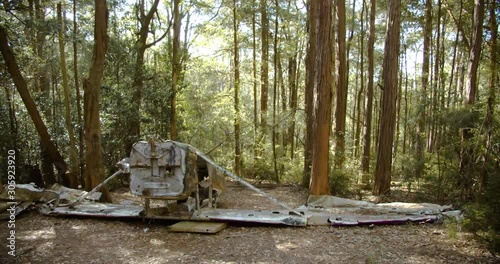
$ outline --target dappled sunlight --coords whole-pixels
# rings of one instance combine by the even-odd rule
[[[165,243],[164,241],[157,239],[151,239],[150,242],[150,244],[160,246],[160,245],[164,245]]]
[[[72,224],[71,229],[80,231],[81,230],[87,230],[87,226],[83,225],[73,225]]]
[[[284,251],[288,251],[293,250],[298,248],[300,246],[296,243],[293,243],[289,241],[286,242],[278,244],[276,244],[276,248],[279,250]]]
[[[20,232],[19,239],[22,240],[33,240],[46,239],[44,240],[51,239],[55,239],[56,237],[56,233],[54,227],[47,227],[42,229],[33,231],[24,231]]]

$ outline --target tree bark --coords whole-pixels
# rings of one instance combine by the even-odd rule
[[[370,165],[371,141],[372,122],[373,100],[374,72],[374,52],[375,30],[375,22],[376,0],[370,0],[370,17],[369,21],[370,27],[369,32],[368,47],[368,74],[365,111],[364,125],[363,142],[364,140],[362,159],[363,183],[367,184],[369,179],[368,177]]]
[[[53,116],[50,110],[48,102],[50,95],[50,85],[48,79],[48,64],[45,57],[46,51],[45,45],[47,32],[44,26],[46,22],[45,19],[45,11],[44,2],[40,0],[34,0],[36,35],[35,42],[33,46],[34,52],[40,61],[39,65],[37,65],[37,69],[35,83],[35,88],[36,92],[41,92],[40,97],[43,102],[40,106],[40,110],[46,118],[47,122]],[[51,160],[48,150],[44,148],[44,143],[40,141],[40,153],[42,164],[42,172],[44,181],[47,185],[51,185],[60,180],[60,177],[55,177],[53,168],[54,168],[53,160]]]
[[[309,40],[306,58],[306,73],[305,96],[305,120],[306,124],[304,154],[304,166],[302,182],[304,186],[309,186],[310,184],[313,144],[312,142],[313,138],[313,115],[314,107],[313,102],[314,96],[315,74],[314,76],[317,44],[317,35],[318,13],[316,1],[309,1],[308,14],[308,20]]]
[[[176,100],[178,88],[178,83],[180,68],[180,30],[181,24],[179,10],[179,6],[180,0],[174,0],[174,25],[173,43],[172,64],[172,92],[171,96],[170,130],[170,138],[173,140],[177,140],[178,135],[177,126],[177,121]]]
[[[392,157],[394,137],[396,110],[396,103],[398,88],[399,55],[400,41],[400,28],[401,4],[399,0],[390,0],[388,14],[385,46],[384,51],[383,74],[384,87],[381,111],[382,114],[381,119],[379,138],[377,163],[375,175],[375,183],[373,191],[374,195],[384,195],[390,193],[390,188],[392,168]]]
[[[261,86],[261,125],[261,134],[259,142],[261,149],[265,141],[265,137],[267,133],[267,127],[268,95],[269,86],[268,79],[268,70],[269,53],[268,48],[269,20],[267,16],[267,0],[260,0],[261,22]]]
[[[297,102],[297,86],[296,82],[297,68],[297,54],[295,53],[288,59],[288,76],[289,80],[288,82],[290,89],[290,106],[292,118],[292,121],[289,128],[290,155],[290,159],[292,160],[294,159],[295,145],[295,130],[296,122]]]
[[[422,77],[421,84],[422,82],[422,87],[420,93],[420,104],[417,109],[417,121],[416,146],[416,157],[417,163],[415,171],[415,177],[418,181],[418,179],[422,178],[424,171],[424,153],[425,131],[427,100],[427,95],[429,75],[430,67],[429,68],[430,56],[430,40],[432,32],[432,0],[426,0],[425,9],[424,41],[423,52]]]
[[[276,143],[278,135],[276,129],[277,122],[276,121],[278,92],[278,74],[279,76],[278,69],[278,22],[278,2],[279,1],[275,0],[276,13],[275,26],[274,38],[273,53],[273,65],[274,69],[273,88],[273,112],[272,140],[273,168],[274,166],[275,181],[279,183],[280,180],[279,175],[277,163],[277,152],[276,147],[277,143]]]
[[[346,118],[347,96],[347,84],[346,51],[346,29],[345,6],[345,0],[337,1],[337,16],[338,22],[337,29],[338,33],[337,37],[338,47],[338,58],[339,62],[338,69],[337,91],[336,95],[335,128],[335,168],[342,169],[345,158],[345,136]]]
[[[67,69],[66,64],[65,48],[64,35],[64,22],[62,16],[62,5],[60,2],[57,6],[57,14],[58,22],[60,27],[58,37],[59,35],[60,62],[61,60],[61,71],[63,82],[64,99],[65,111],[65,120],[66,128],[68,132],[69,140],[70,157],[71,165],[70,173],[68,176],[69,182],[69,187],[73,188],[77,188],[78,184],[77,177],[79,169],[78,168],[78,155],[76,145],[76,139],[73,130],[71,117],[70,98]]]
[[[255,0],[252,0],[252,63],[253,85],[253,114],[254,136],[254,164],[255,164],[258,153],[257,147],[258,143],[257,137],[258,133],[258,117],[257,100],[258,102],[257,95],[257,68],[256,49],[257,51],[256,44],[256,19]]]
[[[84,136],[83,132],[84,128],[82,117],[82,111],[80,91],[79,81],[78,64],[77,43],[77,39],[76,37],[78,32],[76,10],[76,1],[73,1],[73,58],[74,76],[74,80],[76,92],[76,98],[78,121],[79,126],[78,130],[79,136],[78,135],[79,141],[79,169],[80,185],[85,187],[84,174]]]
[[[483,27],[482,23],[484,19],[485,5],[484,0],[475,0],[475,4],[473,18],[473,29],[471,47],[469,53],[469,57],[467,75],[467,81],[466,88],[468,89],[469,93],[468,99],[466,103],[467,106],[471,107],[475,104],[477,85],[477,72],[479,65],[481,51]],[[467,199],[472,198],[472,192],[474,171],[473,148],[470,143],[473,137],[472,128],[468,127],[462,128],[462,146],[458,185],[460,187],[462,198]]]
[[[498,41],[497,43],[498,33],[498,24],[496,18],[496,2],[492,1],[490,4],[489,14],[491,35],[490,46],[490,74],[488,95],[484,125],[485,126],[487,138],[485,146],[485,152],[483,155],[483,163],[481,171],[480,184],[480,191],[484,190],[488,183],[489,175],[495,173],[488,170],[488,165],[493,158],[490,153],[493,153],[493,119],[496,96],[496,88],[498,75],[497,68],[498,59],[497,49]]]
[[[360,140],[361,129],[361,125],[363,121],[361,114],[362,110],[362,106],[364,91],[364,40],[365,36],[364,27],[364,18],[365,6],[366,4],[364,0],[362,2],[362,8],[360,18],[361,29],[361,33],[359,38],[360,44],[360,85],[360,89],[357,95],[357,101],[356,105],[357,119],[355,126],[355,142],[354,157],[356,158],[358,157]]]
[[[105,57],[107,52],[109,39],[107,34],[108,20],[108,12],[105,0],[95,0],[95,20],[94,37],[93,58],[88,77],[83,80],[84,98],[84,113],[86,154],[85,185],[85,189],[89,191],[102,182],[105,178],[101,144],[102,138],[101,134],[99,109],[100,93],[100,88],[104,73],[104,69]],[[101,190],[103,194],[103,200],[111,202],[111,196],[105,185]]]
[[[0,50],[4,59],[5,64],[10,75],[26,107],[29,114],[40,137],[40,140],[51,159],[58,170],[58,176],[66,180],[67,165],[57,149],[49,134],[46,126],[42,119],[38,110],[30,94],[25,80],[20,70],[8,40],[6,29],[2,26],[0,26]],[[51,184],[49,181],[47,184]]]
[[[332,75],[332,61],[333,51],[332,42],[333,40],[331,28],[332,24],[332,1],[311,1],[312,20],[317,18],[317,26],[310,28],[309,38],[317,38],[316,42],[318,52],[314,52],[314,57],[310,58],[313,66],[308,74],[313,76],[312,87],[315,92],[313,129],[314,137],[312,141],[313,147],[311,178],[309,189],[310,194],[315,195],[327,195],[330,193],[328,176],[329,152],[329,138],[331,127],[331,111],[332,89],[333,76]],[[309,55],[311,55],[311,46],[309,46]],[[313,15],[316,11],[317,15]]]
[[[234,159],[234,170],[237,175],[241,175],[240,166],[240,158],[241,154],[240,143],[240,114],[239,97],[240,83],[239,60],[238,35],[238,27],[237,4],[237,0],[233,0],[233,34],[234,56],[234,107],[235,113],[234,128],[235,132]]]

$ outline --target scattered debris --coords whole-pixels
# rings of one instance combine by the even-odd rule
[[[173,232],[182,232],[197,233],[201,233],[212,234],[217,233],[227,227],[227,223],[213,222],[201,222],[185,221],[181,221],[169,227],[169,230]]]
[[[119,170],[100,184],[90,192],[72,189],[57,184],[48,189],[40,189],[30,185],[16,185],[16,198],[20,208],[25,208],[36,202],[40,212],[47,215],[65,215],[99,217],[157,219],[230,222],[243,222],[294,226],[321,225],[343,226],[366,225],[372,228],[374,225],[401,224],[409,222],[428,223],[439,222],[443,216],[461,218],[461,211],[453,211],[452,207],[426,203],[382,203],[378,204],[332,196],[309,196],[306,205],[294,209],[216,164],[198,150],[190,145],[174,141],[154,142],[141,141],[134,144],[130,156],[117,163]],[[287,210],[249,210],[216,208],[218,197],[225,188],[224,174],[265,198],[270,200]],[[124,201],[120,204],[96,203],[102,194],[95,191],[121,173],[130,173],[130,192],[144,200],[143,206],[134,205],[132,201]],[[195,230],[199,232],[217,232],[223,229],[226,225],[202,223],[180,222],[178,231]],[[7,201],[6,192],[0,193],[0,199]],[[0,202],[0,210],[4,207]]]

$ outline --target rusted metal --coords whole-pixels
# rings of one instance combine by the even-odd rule
[[[293,212],[284,210],[252,210],[230,209],[204,209],[194,213],[192,219],[203,221],[219,221],[242,222],[270,224],[276,224],[292,226],[307,226],[307,218],[301,215],[298,215]]]

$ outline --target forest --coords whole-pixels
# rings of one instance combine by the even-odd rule
[[[303,185],[312,194],[328,194],[358,198],[364,194],[387,197],[400,190],[413,195],[416,200],[455,204],[466,212],[465,228],[479,235],[500,251],[500,167],[499,68],[498,24],[500,8],[497,0],[350,0],[346,1],[238,0],[65,0],[1,1],[0,22],[0,48],[4,62],[0,67],[0,153],[0,183],[7,183],[8,153],[15,152],[16,183],[34,182],[33,175],[41,175],[38,185],[49,186],[57,182],[69,187],[90,190],[116,171],[115,163],[128,156],[134,143],[141,140],[175,140],[196,146],[223,167],[253,182],[267,182]],[[104,200],[112,199],[108,192],[121,183],[116,182],[103,189]]]

